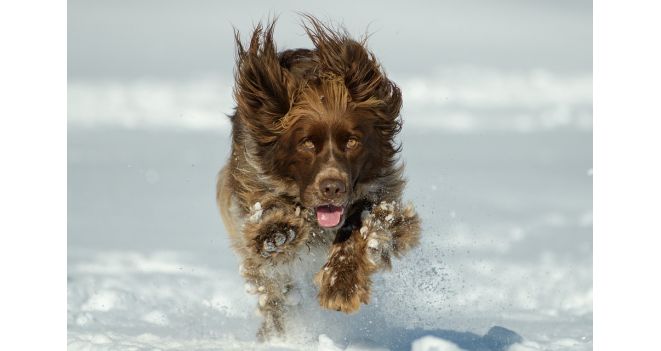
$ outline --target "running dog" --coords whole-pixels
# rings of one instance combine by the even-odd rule
[[[304,28],[315,48],[277,51],[273,36],[275,21],[256,26],[245,47],[236,32],[237,56],[234,93],[236,108],[230,117],[232,125],[232,143],[230,159],[218,175],[217,198],[222,218],[234,249],[242,259],[241,270],[249,291],[258,294],[258,307],[264,319],[257,336],[262,339],[285,334],[287,310],[293,307],[288,296],[305,277],[296,273],[302,268],[317,271],[314,281],[318,290],[318,302],[322,307],[347,313],[355,312],[370,300],[371,275],[382,269],[391,269],[391,257],[398,257],[419,243],[420,221],[411,204],[402,204],[403,168],[397,157],[401,147],[394,140],[402,125],[400,114],[402,95],[396,84],[389,80],[372,52],[366,48],[366,40],[353,40],[344,29],[332,27],[311,16],[305,16]]]

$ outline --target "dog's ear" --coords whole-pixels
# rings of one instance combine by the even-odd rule
[[[237,62],[236,66],[234,95],[237,104],[238,116],[258,143],[264,145],[274,142],[280,129],[279,122],[288,111],[290,107],[290,93],[293,80],[288,71],[280,65],[277,51],[273,38],[275,19],[263,27],[261,23],[257,25],[252,34],[248,47],[244,48],[240,40],[239,33],[235,31],[237,50]]]
[[[317,49],[317,58],[320,70],[342,78],[351,98],[350,104],[356,109],[369,109],[371,114],[374,118],[374,125],[383,137],[384,141],[394,146],[393,154],[397,152],[397,148],[392,143],[393,138],[401,129],[401,123],[400,112],[402,104],[402,94],[396,84],[389,80],[374,55],[366,47],[366,36],[362,41],[357,41],[351,38],[344,28],[333,28],[312,16],[303,14],[305,19],[304,28]]]

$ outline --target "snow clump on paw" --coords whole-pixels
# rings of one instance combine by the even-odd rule
[[[250,210],[250,214],[249,221],[253,223],[257,222],[261,219],[263,211],[262,207],[260,202],[256,202],[251,208]]]

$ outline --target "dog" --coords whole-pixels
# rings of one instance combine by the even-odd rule
[[[237,49],[234,94],[236,106],[232,116],[231,156],[218,175],[217,202],[233,248],[242,260],[240,271],[246,282],[247,291],[258,294],[258,310],[264,318],[257,334],[260,340],[285,335],[287,314],[296,304],[289,300],[298,285],[307,283],[305,274],[295,273],[302,269],[318,271],[314,277],[318,301],[323,308],[349,313],[355,312],[370,300],[371,275],[380,270],[391,268],[391,258],[400,256],[418,244],[421,222],[412,205],[401,203],[404,185],[403,166],[397,159],[402,146],[394,140],[402,125],[401,117],[402,95],[397,85],[389,80],[373,53],[366,48],[366,39],[353,40],[345,29],[333,27],[309,15],[304,15],[303,27],[315,48],[277,51],[273,36],[275,19],[256,26],[246,46],[242,44],[239,33],[234,30]]]

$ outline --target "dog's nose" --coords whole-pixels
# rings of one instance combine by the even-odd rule
[[[331,179],[327,179],[323,180],[320,184],[320,191],[326,198],[331,199],[338,197],[346,192],[346,188],[345,183],[337,179]]]

